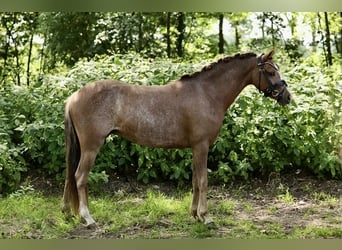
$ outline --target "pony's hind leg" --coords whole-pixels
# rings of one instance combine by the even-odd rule
[[[64,189],[62,201],[62,206],[61,208],[62,212],[68,216],[71,215],[71,207],[70,203],[71,203],[70,199],[70,195],[68,191],[70,188],[69,186],[70,184],[66,177],[66,179]]]
[[[194,167],[193,169],[192,178],[193,194],[192,201],[190,209],[191,216],[195,217],[193,218],[198,218],[197,211],[199,199],[199,190],[197,177],[196,173],[196,169]]]
[[[93,165],[94,164],[97,153],[97,151],[91,151],[87,150],[89,151],[82,151],[80,160],[78,168],[75,174],[75,177],[77,186],[79,201],[79,213],[81,217],[85,220],[87,228],[88,227],[96,226],[95,220],[92,217],[89,212],[88,205],[88,177],[90,170]]]

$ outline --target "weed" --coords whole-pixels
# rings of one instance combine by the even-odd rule
[[[282,194],[278,195],[278,199],[282,202],[288,204],[293,204],[295,201],[295,199],[289,191],[288,187],[285,192],[285,194]]]
[[[314,239],[321,238],[325,239],[334,238],[340,238],[342,234],[342,228],[340,227],[332,227],[312,226],[307,226],[309,227],[302,228],[298,228],[296,229],[294,234],[296,238],[307,238]]]
[[[332,208],[336,205],[337,201],[337,198],[328,194],[327,194],[323,192],[318,192],[320,193],[314,192],[312,195],[314,201],[320,202],[318,203],[325,206],[328,206]]]
[[[269,214],[275,214],[277,210],[278,210],[276,206],[272,205],[270,206],[269,206],[267,210]]]
[[[219,204],[215,205],[217,206],[217,210],[219,214],[226,215],[230,215],[234,213],[235,203],[233,201],[225,200],[223,202],[222,200]]]
[[[243,204],[245,208],[248,213],[252,213],[254,210],[254,208],[252,204],[246,201],[244,202],[243,203]]]
[[[26,184],[28,185],[22,185],[14,192],[10,194],[10,197],[14,197],[19,198],[25,195],[29,194],[33,194],[34,190],[35,191],[33,186],[30,184]]]
[[[215,235],[215,230],[213,229],[212,228],[210,224],[208,225],[204,224],[200,222],[196,222],[191,228],[191,232],[190,232],[192,237],[195,238],[206,238],[211,237]]]

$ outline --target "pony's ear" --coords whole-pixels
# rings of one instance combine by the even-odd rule
[[[262,60],[264,62],[265,62],[272,59],[272,58],[274,54],[274,49],[271,50],[271,51],[263,55]]]

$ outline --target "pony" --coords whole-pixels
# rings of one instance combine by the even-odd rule
[[[252,84],[267,97],[274,99],[281,105],[290,104],[291,96],[285,81],[281,79],[279,68],[273,61],[274,49],[259,56],[254,53],[237,54],[225,57],[204,67],[201,71],[185,75],[179,79],[161,86],[144,86],[113,80],[101,80],[90,83],[82,87],[68,98],[65,107],[66,175],[62,204],[62,211],[69,214],[73,211],[85,220],[86,226],[97,226],[88,209],[88,176],[97,155],[107,136],[112,133],[119,135],[131,142],[151,147],[168,148],[192,148],[192,179],[193,195],[190,210],[192,216],[205,223],[211,223],[212,219],[208,214],[207,197],[208,186],[207,173],[207,161],[209,146],[214,143],[218,135],[227,109],[247,85]]]

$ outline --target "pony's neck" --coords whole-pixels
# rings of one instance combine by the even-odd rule
[[[223,105],[224,113],[228,108],[234,101],[244,88],[251,83],[252,83],[253,75],[257,69],[256,57],[251,57],[242,59],[238,58],[234,59],[226,65],[224,64],[218,65],[218,68],[206,76],[206,81],[203,83],[208,86],[209,94]]]

